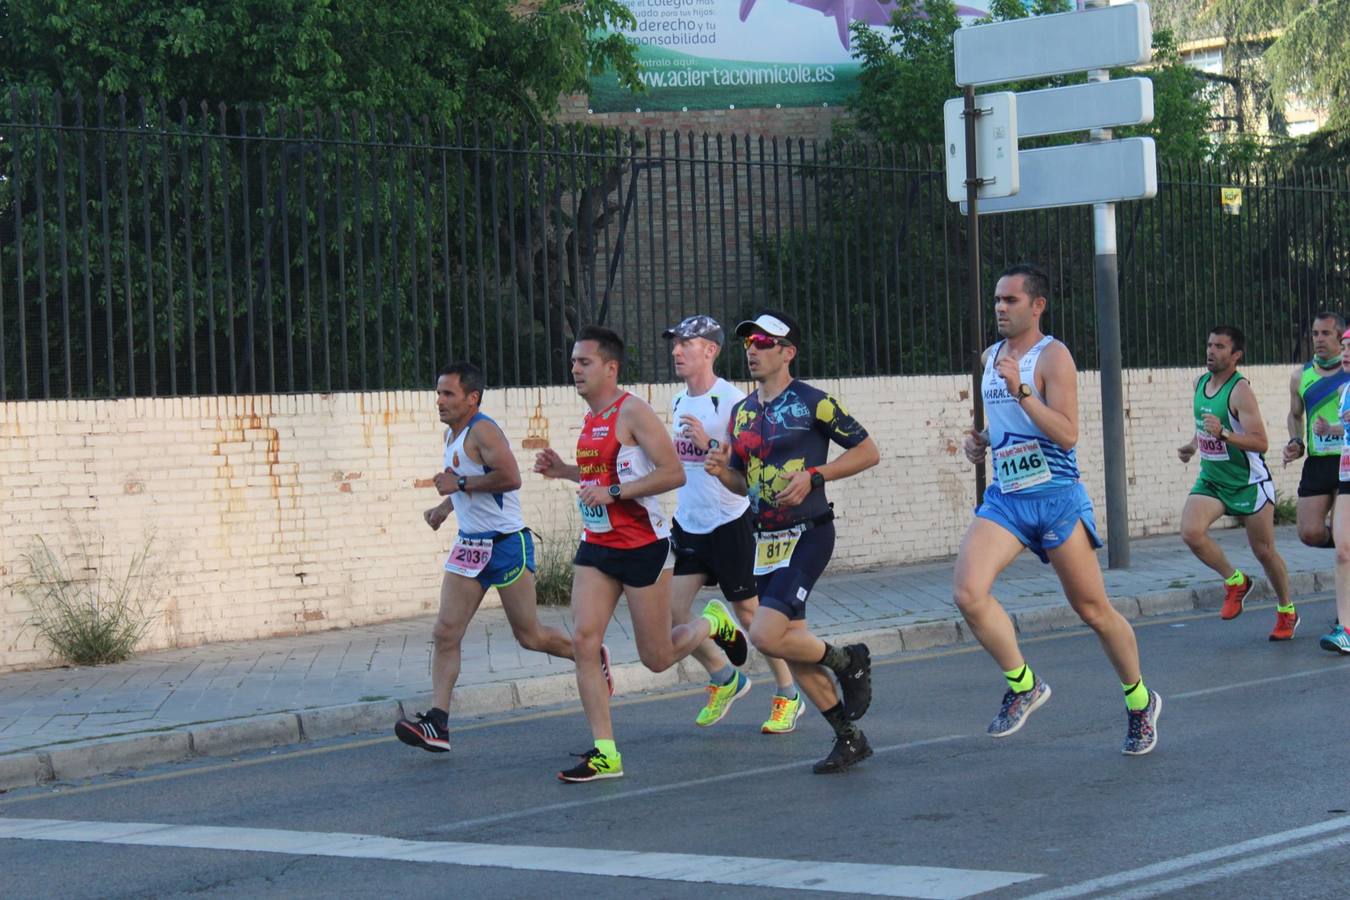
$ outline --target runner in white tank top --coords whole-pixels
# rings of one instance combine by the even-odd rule
[[[675,622],[689,622],[692,604],[700,588],[718,585],[744,627],[749,628],[759,604],[754,572],[755,543],[748,499],[731,491],[703,468],[709,452],[729,440],[731,410],[745,396],[745,392],[715,375],[714,364],[725,341],[725,333],[715,318],[696,314],[662,333],[670,341],[675,373],[684,380],[685,389],[673,396],[670,419],[675,450],[685,468],[686,484],[678,490],[672,535],[676,555],[672,594],[672,614]],[[708,672],[707,700],[695,718],[700,727],[712,726],[725,716],[734,701],[748,693],[752,683],[748,675],[735,669],[713,642],[705,641],[692,654]],[[769,717],[761,726],[761,733],[773,735],[791,733],[806,707],[785,661],[765,656],[777,686]]]
[[[493,420],[479,412],[484,386],[482,371],[466,361],[445,368],[437,381],[436,399],[440,420],[448,427],[443,446],[443,469],[430,480],[445,500],[422,514],[429,527],[437,531],[452,512],[458,517],[458,533],[444,567],[432,662],[432,708],[395,724],[395,735],[406,744],[433,752],[449,751],[448,712],[452,690],[460,670],[460,645],[465,629],[489,587],[496,587],[514,635],[522,647],[571,660],[574,646],[565,630],[540,624],[537,617],[532,539],[521,518],[518,491],[521,483],[518,465],[503,432]],[[603,667],[608,672],[608,653],[602,649]]]

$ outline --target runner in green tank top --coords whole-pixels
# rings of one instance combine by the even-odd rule
[[[1290,409],[1287,419],[1289,437],[1282,454],[1285,467],[1306,454],[1297,493],[1297,527],[1300,540],[1308,546],[1334,548],[1333,531],[1329,521],[1339,490],[1339,463],[1342,430],[1339,424],[1339,394],[1350,378],[1340,365],[1339,338],[1346,324],[1340,313],[1324,310],[1315,316],[1311,328],[1313,358],[1292,372],[1290,387]]]
[[[1200,473],[1182,511],[1182,538],[1198,558],[1225,579],[1226,593],[1220,617],[1229,621],[1243,612],[1243,602],[1254,583],[1231,564],[1222,549],[1208,534],[1209,527],[1224,514],[1243,517],[1250,547],[1262,566],[1278,600],[1276,624],[1268,639],[1274,641],[1291,640],[1300,621],[1289,595],[1287,570],[1274,542],[1274,487],[1263,457],[1268,441],[1256,397],[1248,381],[1236,370],[1245,348],[1245,335],[1234,326],[1220,325],[1212,330],[1206,344],[1207,373],[1197,380],[1193,399],[1194,437],[1177,451],[1184,464],[1200,451]]]

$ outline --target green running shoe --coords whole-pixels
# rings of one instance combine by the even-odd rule
[[[730,709],[732,703],[750,690],[752,681],[738,670],[727,685],[710,684],[707,686],[708,696],[707,702],[697,715],[696,724],[701,727],[708,727],[720,721]]]
[[[797,722],[805,710],[804,700],[799,689],[796,699],[789,699],[780,695],[774,697],[770,718],[764,722],[761,728],[761,733],[778,735],[790,733],[795,730]]]
[[[702,612],[702,616],[708,620],[712,626],[710,636],[714,641],[726,654],[731,665],[738,668],[744,665],[747,659],[749,646],[745,635],[728,609],[721,601],[715,599],[709,601]]]

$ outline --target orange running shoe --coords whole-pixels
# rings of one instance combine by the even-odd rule
[[[1288,641],[1292,639],[1301,620],[1297,612],[1285,613],[1277,611],[1276,624],[1269,636],[1269,641]]]
[[[1226,585],[1226,592],[1220,614],[1222,620],[1233,620],[1243,612],[1243,601],[1252,588],[1253,584],[1252,580],[1244,574],[1242,583],[1235,585]]]

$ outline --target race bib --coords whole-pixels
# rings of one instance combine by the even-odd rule
[[[584,527],[592,534],[602,534],[612,531],[613,527],[606,506],[588,506],[578,501],[578,506]]]
[[[678,436],[673,439],[677,454],[682,462],[695,463],[702,463],[707,455],[706,451],[700,450],[694,442],[685,437]]]
[[[493,548],[492,538],[473,539],[460,536],[456,541],[445,564],[445,571],[475,579],[483,570],[491,559]]]
[[[797,544],[806,527],[800,525],[786,530],[760,533],[756,538],[756,557],[753,575],[764,575],[788,565]]]
[[[998,478],[999,489],[1005,493],[1012,493],[1050,481],[1052,476],[1038,440],[1032,439],[1000,448],[994,451],[994,463]]]
[[[1339,461],[1339,482],[1350,482],[1350,446],[1343,445],[1341,451]]]
[[[1309,452],[1324,455],[1340,452],[1343,444],[1343,438],[1327,435],[1318,435],[1314,430],[1311,434],[1312,445]],[[1328,420],[1323,420],[1332,425],[1337,424]]]
[[[1230,457],[1226,443],[1220,439],[1213,436],[1202,430],[1197,432],[1197,443],[1202,460],[1221,462],[1228,461]]]

